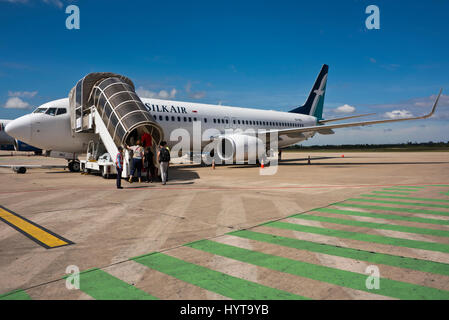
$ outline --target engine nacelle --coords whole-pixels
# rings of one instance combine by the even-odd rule
[[[266,154],[266,147],[263,141],[257,137],[252,135],[238,134],[232,134],[219,137],[217,142],[216,149],[217,154],[220,159],[226,163],[233,163],[231,162],[241,163],[247,160],[251,163],[256,163],[257,160],[261,160]]]

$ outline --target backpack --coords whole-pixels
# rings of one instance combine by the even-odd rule
[[[160,157],[160,162],[169,162],[170,160],[170,152],[165,148],[161,148],[160,150],[160,154],[159,159]]]

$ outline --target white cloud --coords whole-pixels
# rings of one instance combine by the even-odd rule
[[[18,97],[12,97],[8,99],[4,107],[4,108],[11,109],[26,109],[30,108],[30,104],[24,101]]]
[[[370,59],[369,57],[370,62],[372,63],[376,63],[377,62],[376,59],[375,59],[371,57]]]
[[[27,0],[0,0],[0,1],[12,3],[26,3],[29,1]]]
[[[199,91],[201,92],[196,92],[189,95],[189,97],[190,97],[194,99],[200,99],[204,98],[206,94],[205,93],[204,91]]]
[[[58,0],[41,0],[46,4],[48,4],[57,6],[58,8],[62,8],[63,6],[63,5],[62,1]],[[26,4],[29,3],[29,0],[0,0],[0,1],[12,3]]]
[[[154,98],[167,99],[171,99],[175,98],[177,91],[174,87],[169,93],[165,90],[161,90],[158,92],[156,92],[144,89],[143,87],[139,87],[136,91],[136,92],[140,97],[147,98]]]
[[[390,110],[401,111],[405,109],[412,114],[417,115],[423,115],[429,113],[435,101],[437,95],[435,94],[425,97],[421,97],[413,98],[399,102],[395,103],[382,104],[374,105],[369,106],[367,110],[371,112],[384,113]],[[449,95],[441,94],[439,101],[438,106],[435,113],[431,118],[441,120],[449,119]],[[386,113],[385,116],[389,117]]]
[[[43,2],[47,4],[51,4],[57,6],[58,8],[62,8],[63,7],[63,3],[59,0],[43,0]]]
[[[205,97],[206,93],[203,91],[193,92],[191,91],[192,85],[192,84],[189,80],[185,87],[185,91],[187,92],[189,97],[193,99],[200,99],[204,97]]]
[[[39,92],[37,91],[15,91],[17,92],[8,91],[8,96],[13,97],[20,97],[33,98]]]
[[[402,110],[394,110],[390,112],[387,112],[383,115],[386,117],[391,119],[395,119],[412,117],[414,115],[409,111],[404,109]]]
[[[355,112],[356,108],[347,104],[345,104],[343,105],[338,107],[333,110],[336,113],[342,113],[346,114],[353,113]]]

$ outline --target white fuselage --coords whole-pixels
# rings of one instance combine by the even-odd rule
[[[201,134],[213,128],[223,135],[227,129],[256,130],[283,129],[313,126],[317,124],[317,119],[312,116],[294,113],[258,109],[202,104],[186,102],[141,98],[148,110],[164,131],[164,138],[170,147],[178,142],[178,136],[172,134],[177,129],[184,129],[193,137],[193,124],[199,122],[201,126]],[[97,137],[95,133],[72,133],[68,98],[51,101],[42,105],[33,113],[20,117],[7,127],[7,132],[15,138],[42,149],[76,153],[85,153],[89,142]],[[280,135],[278,147],[282,148],[299,142],[313,136],[313,132],[294,135]],[[206,141],[201,144],[206,144],[210,141]],[[50,109],[54,111],[47,114]]]

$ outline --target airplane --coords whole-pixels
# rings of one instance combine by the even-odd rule
[[[201,123],[201,136],[209,129],[215,129],[219,132],[209,138],[219,145],[230,147],[231,153],[218,148],[216,154],[223,160],[229,160],[233,153],[244,144],[246,148],[258,139],[248,139],[243,130],[251,129],[274,133],[278,134],[278,148],[281,149],[313,137],[316,133],[325,134],[333,134],[335,129],[388,123],[429,118],[434,114],[442,89],[439,93],[430,112],[423,116],[394,119],[384,119],[367,121],[332,124],[327,123],[371,115],[365,114],[332,119],[322,119],[323,107],[328,74],[328,65],[324,64],[304,104],[287,112],[269,110],[205,104],[148,98],[140,98],[147,110],[162,129],[165,137],[170,137],[172,132],[177,129],[183,128],[192,136],[194,123]],[[67,158],[70,171],[79,171],[78,154],[86,153],[87,145],[98,136],[92,132],[73,132],[71,125],[69,97],[45,103],[32,112],[8,123],[5,129],[8,134],[20,140],[46,150],[55,150],[71,154]],[[242,133],[226,134],[226,129],[242,129]],[[177,139],[172,140],[166,139],[170,149],[178,143]],[[204,148],[211,141],[201,141],[201,147]]]
[[[25,143],[16,139],[15,139],[9,135],[5,132],[5,127],[8,123],[12,121],[13,120],[0,119],[0,150],[14,151],[26,151],[33,152],[37,155],[42,154],[42,150]]]

